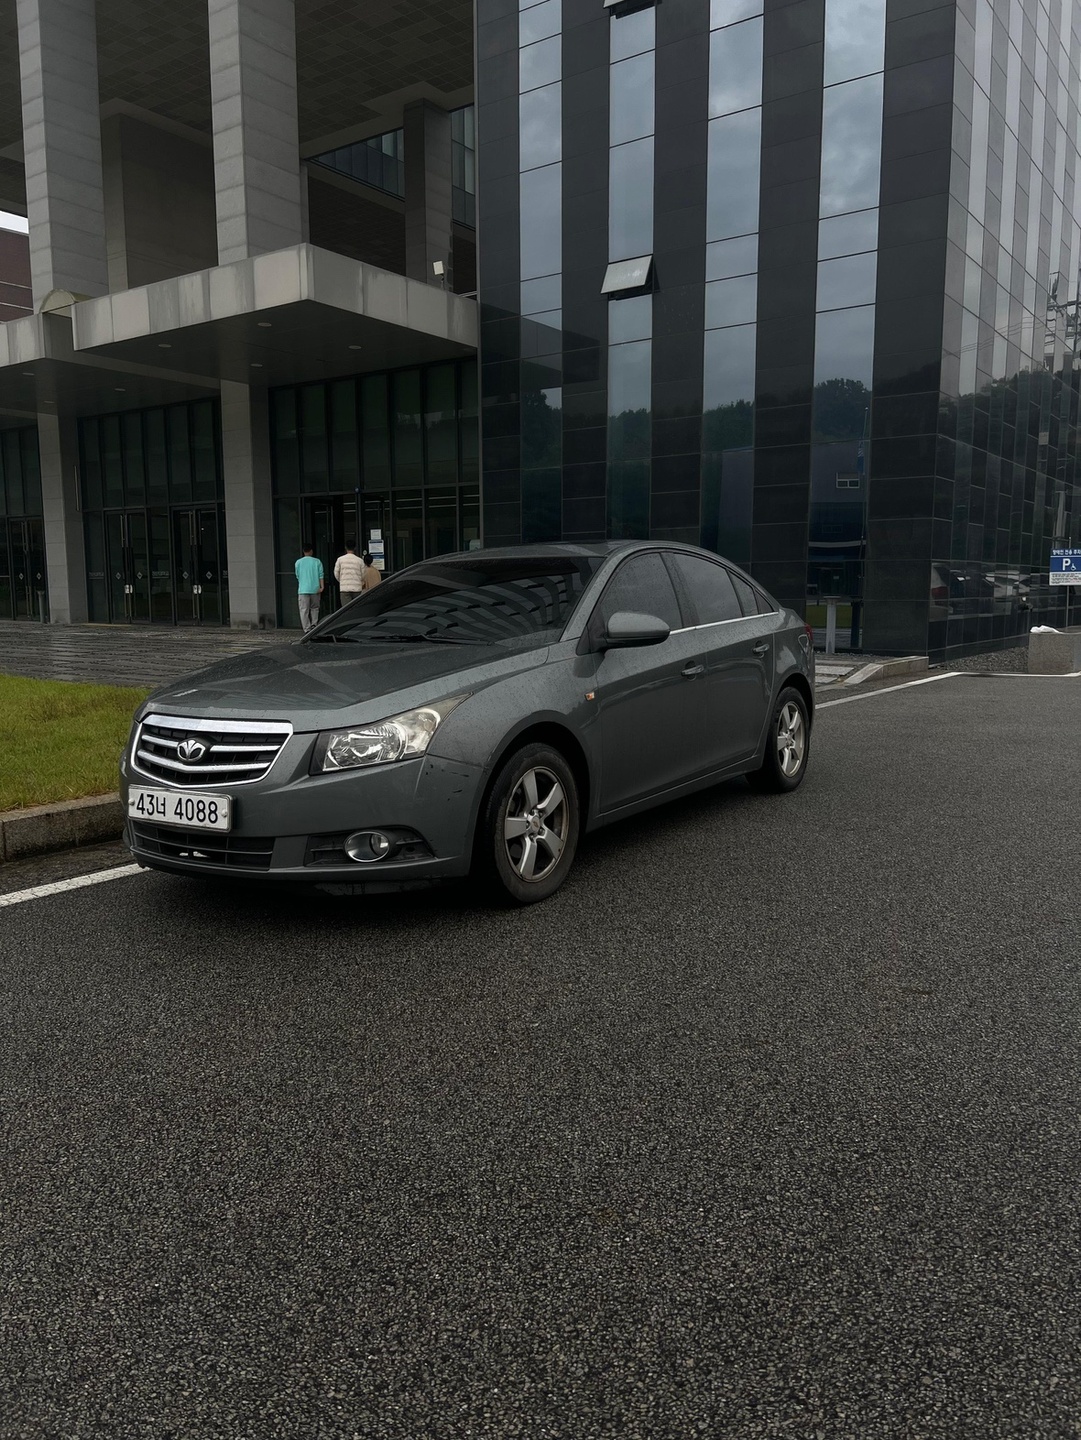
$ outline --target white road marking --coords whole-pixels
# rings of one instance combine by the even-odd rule
[[[968,676],[976,678],[1011,679],[1040,680],[1051,679],[1081,678],[1081,671],[1076,672],[1066,672],[1059,674],[1000,672],[957,672],[961,677]]]
[[[133,864],[100,871],[90,874],[9,893],[0,895],[0,907],[13,905],[145,872],[142,867]]]
[[[888,687],[862,694],[821,702],[814,707],[816,711],[833,706],[867,700],[904,689],[931,683],[949,678],[956,678],[965,672],[944,672],[897,685]]]

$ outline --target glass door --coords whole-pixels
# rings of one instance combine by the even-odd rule
[[[149,515],[150,611],[154,623],[174,624],[173,587],[173,567],[170,542],[170,530],[168,513],[163,510],[150,510]]]
[[[8,522],[0,519],[0,619],[14,619],[14,603],[12,585],[12,570],[8,538]]]
[[[33,591],[32,563],[27,542],[26,521],[14,520],[9,523],[11,547],[13,615],[15,619],[28,619],[34,616],[35,610]]]
[[[393,562],[395,570],[400,570],[419,561],[424,558],[424,528],[422,495],[420,491],[396,493],[393,500]]]
[[[178,624],[223,624],[225,597],[220,548],[219,517],[217,509],[202,508],[173,512],[176,565],[176,607]]]
[[[175,595],[176,617],[178,625],[198,623],[201,618],[200,601],[197,576],[198,572],[195,537],[195,512],[190,510],[174,511],[173,520],[175,543]]]
[[[32,618],[44,620],[48,615],[47,577],[44,538],[44,523],[42,517],[31,517],[21,522],[23,550],[30,589],[29,600],[29,613]]]
[[[128,619],[128,595],[127,560],[124,533],[124,517],[118,513],[108,513],[105,517],[107,563],[107,577],[109,596],[109,619],[116,622]]]
[[[321,602],[321,613],[326,614],[338,607],[339,591],[333,579],[334,563],[344,553],[346,540],[355,540],[356,505],[354,500],[335,496],[305,501],[305,524],[303,530],[303,540],[312,544],[315,558],[321,560],[324,568],[325,586]]]
[[[151,619],[151,572],[146,513],[142,511],[106,514],[107,579],[110,599],[110,617],[113,622],[144,623]]]
[[[219,540],[219,520],[217,511],[213,509],[202,509],[195,512],[194,521],[195,546],[201,619],[204,623],[221,625],[224,619],[223,606],[224,602]]]

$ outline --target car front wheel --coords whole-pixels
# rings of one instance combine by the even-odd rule
[[[747,777],[756,789],[777,793],[792,791],[803,781],[809,756],[810,730],[807,707],[802,695],[794,688],[788,687],[782,690],[776,701],[767,738],[763,766]]]
[[[546,745],[534,744],[525,746],[507,760],[496,777],[481,821],[480,856],[484,869],[506,898],[518,905],[536,903],[552,895],[564,881],[572,865],[577,846],[580,825],[579,796],[573,773],[562,755]]]

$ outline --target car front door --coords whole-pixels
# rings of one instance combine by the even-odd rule
[[[704,668],[696,636],[684,626],[673,584],[659,552],[630,555],[613,575],[596,607],[587,629],[587,643],[592,647],[595,663],[592,686],[597,713],[600,788],[599,811],[605,814],[670,788],[702,771],[705,764],[699,742],[702,733],[700,683]],[[601,640],[609,617],[620,612],[648,614],[667,622],[672,632],[661,644],[623,648],[602,649]]]
[[[705,733],[703,742],[710,770],[719,770],[753,757],[762,737],[772,692],[774,660],[772,628],[768,615],[744,615],[731,574],[724,565],[703,555],[672,551],[667,557],[683,602],[693,610],[695,641],[702,654],[705,671],[700,688],[703,701]]]

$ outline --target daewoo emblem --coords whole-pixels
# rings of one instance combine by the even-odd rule
[[[180,759],[186,762],[197,762],[206,754],[207,746],[201,740],[194,738],[187,738],[178,745],[178,754]]]

